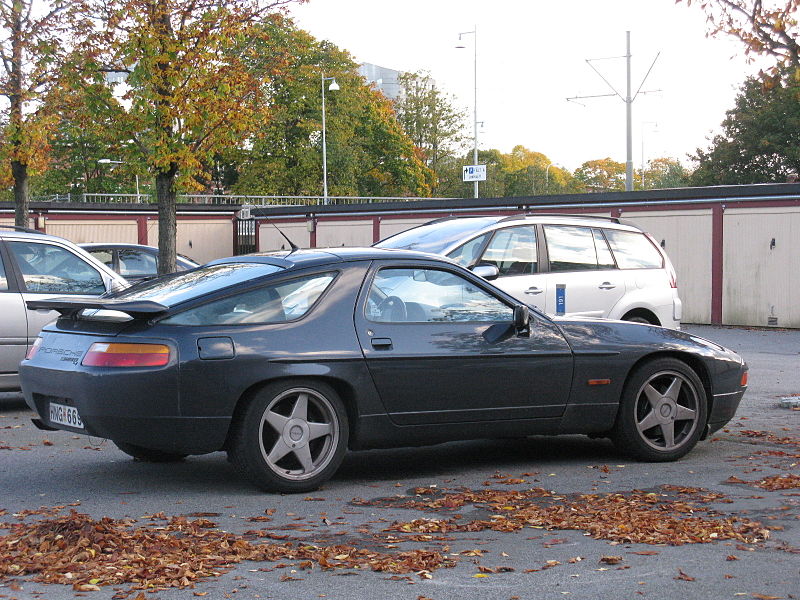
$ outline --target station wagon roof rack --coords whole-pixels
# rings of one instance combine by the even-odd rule
[[[599,219],[619,224],[621,222],[619,218],[615,217],[563,213],[526,213],[521,215],[513,215],[504,218],[497,222],[503,222],[526,218],[527,217],[563,217],[585,219]]]
[[[10,230],[28,233],[39,234],[44,235],[43,232],[25,227],[18,226],[12,225],[0,225],[0,230]]]

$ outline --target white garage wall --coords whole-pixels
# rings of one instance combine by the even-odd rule
[[[176,242],[177,252],[185,255],[195,260],[201,264],[216,259],[233,255],[233,225],[230,218],[199,220],[182,220],[178,217]],[[148,245],[158,246],[158,220],[151,216],[147,223],[148,235]]]
[[[365,246],[371,246],[373,242],[373,219],[327,221],[319,220],[316,225],[317,238],[316,247],[333,247],[346,246],[350,247]]]
[[[726,209],[724,215],[724,256],[725,272],[723,294],[723,323],[737,325],[774,325],[796,328],[800,327],[800,242],[800,207],[776,208]],[[771,248],[773,238],[776,244]]]
[[[711,277],[712,223],[711,210],[695,210],[697,211],[639,212],[623,213],[623,219],[631,222],[651,234],[658,244],[664,241],[664,247],[677,273],[679,295],[683,304],[683,321],[691,323],[709,323],[711,319]]]
[[[45,218],[45,230],[47,234],[63,237],[77,244],[84,243],[99,242],[138,243],[138,227],[135,219],[127,220],[110,219],[106,220],[90,220],[74,219],[66,220]]]

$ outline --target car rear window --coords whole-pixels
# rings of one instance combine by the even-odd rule
[[[605,229],[604,233],[610,245],[619,268],[624,269],[660,268],[664,266],[662,255],[650,240],[642,233],[609,229]]]
[[[212,265],[181,273],[170,277],[160,278],[142,283],[116,294],[113,298],[128,300],[151,300],[170,307],[191,299],[231,286],[284,270],[282,267],[270,264],[241,262]]]
[[[453,244],[484,228],[497,222],[498,217],[480,217],[448,220],[424,225],[402,232],[377,243],[375,247],[398,249],[414,250],[436,254],[443,254],[446,249]]]
[[[195,325],[202,326],[213,325],[278,323],[299,319],[311,309],[336,276],[335,271],[298,278],[262,287],[207,303],[201,306],[184,311],[162,321],[163,324],[176,325]]]

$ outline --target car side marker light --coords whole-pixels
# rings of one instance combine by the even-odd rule
[[[611,379],[591,379],[587,380],[588,385],[592,386],[601,385],[608,385],[611,383]]]
[[[745,370],[742,375],[740,384],[742,387],[746,387],[748,383],[748,375],[749,371]]]
[[[82,362],[83,366],[108,367],[144,367],[163,366],[169,363],[170,351],[168,346],[160,344],[105,343],[93,343]]]

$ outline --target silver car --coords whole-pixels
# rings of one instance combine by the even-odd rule
[[[16,227],[0,226],[0,325],[0,391],[19,390],[18,366],[42,327],[56,318],[58,313],[48,310],[29,310],[24,301],[68,295],[100,295],[106,292],[129,287],[126,280],[66,239]]]
[[[624,320],[680,329],[682,304],[678,294],[676,273],[665,252],[648,234],[632,224],[608,217],[536,214],[536,215],[453,217],[438,219],[387,238],[374,245],[384,248],[410,249],[446,256],[493,282],[496,286],[529,305],[549,314]]]

